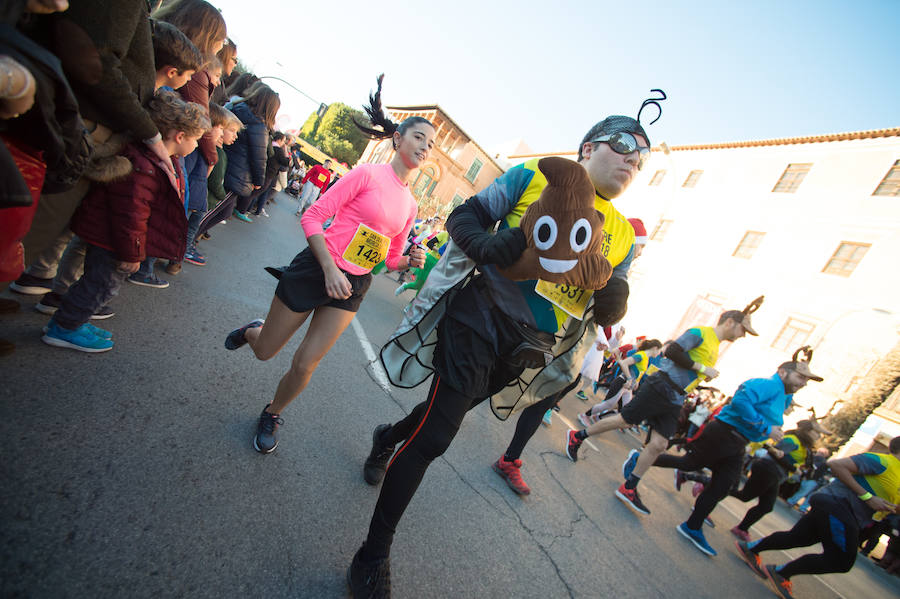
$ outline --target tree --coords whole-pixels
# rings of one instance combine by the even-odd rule
[[[883,403],[900,385],[900,342],[878,362],[864,379],[847,403],[840,411],[824,420],[824,425],[834,433],[824,439],[825,446],[834,451],[845,444],[871,413]]]
[[[363,113],[339,102],[335,102],[330,105],[325,113],[321,118],[314,111],[308,118],[301,129],[300,136],[337,160],[352,165],[359,159],[369,140],[353,123],[353,118],[361,122],[365,123],[367,119]]]

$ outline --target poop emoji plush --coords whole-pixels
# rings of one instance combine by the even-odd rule
[[[553,283],[572,285],[584,289],[597,290],[603,288],[612,273],[612,266],[601,252],[604,217],[594,209],[595,191],[587,173],[581,165],[565,158],[550,157],[539,160],[538,166],[548,182],[537,201],[528,207],[520,222],[520,226],[527,240],[527,247],[517,262],[499,272],[513,280],[541,279]]]

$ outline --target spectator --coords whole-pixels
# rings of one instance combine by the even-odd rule
[[[63,297],[61,305],[48,324],[42,339],[46,344],[92,353],[108,351],[113,347],[112,334],[88,323],[90,316],[114,296],[127,276],[135,271],[147,254],[178,260],[184,254],[187,222],[183,209],[184,184],[174,187],[161,167],[162,163],[148,147],[133,143],[126,146],[124,153],[133,166],[132,172],[125,178],[112,183],[93,187],[73,217],[72,229],[87,245],[84,274]],[[162,134],[162,140],[170,154],[176,158],[195,150],[198,140],[210,126],[203,106],[183,102],[174,92],[160,91],[150,104],[150,114]],[[184,181],[179,171],[178,182]]]
[[[226,105],[241,121],[245,127],[239,134],[234,144],[225,148],[230,160],[225,174],[225,188],[237,195],[235,217],[246,222],[253,222],[246,214],[250,204],[252,192],[265,183],[266,155],[268,143],[268,131],[274,129],[275,118],[280,105],[280,98],[271,88],[258,81],[248,92],[246,96]]]

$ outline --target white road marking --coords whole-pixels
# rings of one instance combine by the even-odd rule
[[[361,345],[366,358],[370,365],[376,381],[388,396],[391,394],[389,380],[371,344],[368,339],[362,326],[356,317],[351,322],[351,323]]]

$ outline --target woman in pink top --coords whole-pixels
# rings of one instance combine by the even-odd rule
[[[385,116],[381,106],[381,80],[379,76],[377,90],[366,110],[373,124],[382,130],[356,125],[373,137],[392,138],[395,154],[390,163],[382,165],[365,164],[355,167],[326,193],[304,214],[301,223],[307,237],[308,247],[299,253],[281,275],[268,315],[231,332],[224,343],[227,349],[235,349],[248,343],[259,360],[268,360],[275,356],[312,313],[310,325],[293,358],[290,370],[282,377],[272,401],[262,412],[252,446],[261,453],[271,453],[277,446],[276,430],[283,422],[280,413],[306,386],[314,370],[352,320],[372,280],[371,269],[384,259],[389,269],[400,270],[424,265],[425,251],[415,246],[405,257],[402,250],[417,213],[417,205],[407,185],[410,174],[425,162],[434,144],[435,128],[423,117],[410,117],[398,125]],[[333,216],[333,221],[327,231],[323,231],[323,223]]]

